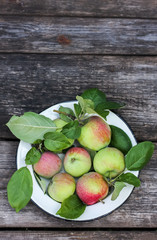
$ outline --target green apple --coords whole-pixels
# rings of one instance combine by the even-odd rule
[[[107,196],[109,188],[109,187],[107,183],[104,179],[103,176],[98,173],[94,172],[90,172],[86,174],[85,174],[81,177],[78,180],[76,186],[76,191],[78,196],[85,204],[90,205],[91,205],[103,199]]]
[[[66,172],[75,177],[79,177],[85,173],[87,173],[91,168],[91,158],[89,154],[85,149],[78,147],[74,147],[70,149],[69,149],[66,154],[64,160],[64,168]]]
[[[90,117],[88,121],[81,129],[81,134],[78,140],[81,145],[92,150],[98,151],[99,150],[109,145],[111,138],[111,130],[108,124],[101,118],[97,116],[92,116],[94,117]]]
[[[124,157],[123,153],[119,150],[115,148],[111,147],[108,147],[101,150],[95,155],[93,163],[94,169],[97,172],[101,174],[106,177],[113,178],[120,174],[124,169],[125,168],[125,164]]]
[[[63,202],[65,199],[74,194],[76,185],[73,177],[66,173],[57,173],[53,178],[48,187],[48,193],[51,198],[59,202]]]

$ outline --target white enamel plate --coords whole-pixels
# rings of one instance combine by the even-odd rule
[[[113,201],[111,201],[111,195],[107,196],[104,200],[105,204],[103,204],[100,202],[90,206],[87,206],[85,212],[78,218],[74,220],[77,221],[84,221],[91,220],[107,215],[116,209],[123,204],[130,195],[133,189],[133,186],[128,184],[127,187],[123,188],[119,195],[117,199]],[[37,182],[33,172],[32,166],[27,166],[30,171],[32,176],[33,182],[33,193],[31,199],[42,209],[48,213],[59,218],[63,218],[58,215],[56,215],[56,213],[59,209],[61,205],[61,204],[57,202],[52,199],[46,194],[45,195]],[[137,144],[136,140],[133,134],[125,122],[113,112],[110,112],[108,116],[107,117],[107,123],[111,125],[114,125],[122,129],[129,137],[131,141],[133,146]],[[17,153],[17,167],[18,169],[24,166],[26,166],[25,163],[25,157],[27,153],[30,149],[31,145],[22,141],[20,141],[20,142]],[[46,116],[53,120],[53,119],[58,118],[58,114],[52,111],[54,110],[58,110],[60,106],[68,107],[73,109],[73,106],[76,101],[72,101],[70,102],[66,102],[58,104],[55,105],[47,109],[41,113],[41,114]],[[138,176],[139,172],[137,171],[132,171],[132,173],[136,176]]]

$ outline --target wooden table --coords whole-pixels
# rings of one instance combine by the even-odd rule
[[[90,0],[62,0],[58,1],[52,0],[0,0],[0,6],[0,121],[1,125],[0,134],[0,239],[106,239],[146,239],[157,240],[157,150],[154,154],[150,162],[140,173],[141,187],[134,190],[129,199],[118,209],[108,216],[89,222],[76,222],[61,220],[47,214],[31,202],[21,211],[17,214],[8,204],[6,188],[9,180],[16,168],[16,152],[19,141],[10,133],[5,124],[13,114],[21,115],[26,111],[39,112],[56,103],[71,100],[85,89],[92,87],[96,87],[105,92],[110,100],[125,102],[126,107],[116,112],[125,119],[132,129],[138,141],[151,140],[157,147],[157,10],[157,0],[138,0],[134,1],[124,0]]]

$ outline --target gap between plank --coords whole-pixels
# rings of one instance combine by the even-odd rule
[[[35,228],[14,228],[8,227],[10,228],[6,227],[8,228],[0,228],[0,231],[38,231],[36,230],[41,231],[68,231],[66,232],[71,231],[76,231],[74,232],[81,231],[90,231],[88,232],[97,231],[120,231],[118,232],[122,231],[126,231],[130,232],[131,229],[132,233],[134,231],[146,231],[144,232],[149,231],[157,231],[156,228],[117,228],[119,227],[115,228],[92,228],[94,227],[90,228],[74,228],[70,229],[66,228],[54,228],[54,229],[50,227],[51,228],[46,228],[42,227],[38,228],[39,227]]]
[[[11,14],[6,14],[1,13],[0,16],[9,17],[38,17],[45,18],[49,17],[58,18],[96,18],[101,19],[99,18],[104,19],[134,19],[139,20],[137,19],[150,20],[156,20],[157,18],[157,17],[150,17],[152,18],[148,17],[132,17],[126,16],[128,17],[118,16],[98,16],[94,15],[96,16],[88,15],[90,16],[84,15],[76,15],[78,14],[72,15],[61,15],[57,14],[59,15],[43,14],[45,15],[41,14],[13,14],[15,13]]]

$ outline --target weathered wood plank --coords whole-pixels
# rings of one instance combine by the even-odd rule
[[[17,240],[21,240],[25,239],[30,240],[37,240],[35,239],[42,240],[44,239],[49,240],[51,239],[56,240],[63,240],[61,239],[68,240],[86,240],[88,239],[93,240],[97,239],[110,240],[125,240],[129,239],[138,240],[140,239],[145,240],[151,239],[152,240],[156,240],[157,238],[157,232],[153,231],[143,231],[145,232],[139,231],[130,231],[132,232],[126,231],[113,231],[109,230],[111,231],[46,231],[4,231],[0,232],[0,239],[3,240],[8,240],[12,239]]]
[[[0,56],[0,107],[0,123],[2,126],[0,129],[0,135],[1,139],[7,138],[14,139],[14,138],[5,125],[5,124],[13,114],[22,114],[26,111],[40,112],[53,104],[65,101],[74,100],[76,95],[82,93],[84,89],[92,87],[97,87],[106,93],[108,98],[112,100],[126,103],[126,107],[117,111],[120,116],[124,118],[131,127],[135,135],[138,140],[151,140],[156,141],[157,137],[156,133],[157,125],[157,57],[131,57],[91,56],[76,56],[54,55],[42,55],[4,54]]]
[[[49,53],[92,54],[107,54],[116,55],[114,54],[122,55],[126,54],[133,55],[157,55],[157,50],[156,46],[157,38],[157,20],[129,19],[123,19],[79,18],[54,18],[24,17],[7,17],[0,16],[0,52],[14,52]]]
[[[6,185],[10,178],[13,172],[16,168],[15,159],[17,144],[17,142],[8,141],[10,142],[1,141],[0,144],[0,190],[0,227],[22,227],[27,228],[25,227],[64,228],[129,228],[139,228],[157,228],[157,217],[156,219],[157,211],[157,194],[156,190],[157,182],[157,167],[156,163],[157,153],[157,143],[156,146],[156,150],[150,162],[140,173],[141,187],[135,189],[127,201],[119,208],[109,215],[100,219],[88,222],[74,222],[62,220],[49,215],[40,209],[32,202],[31,202],[23,209],[17,214],[9,205],[7,198]]]
[[[0,5],[0,14],[18,14],[22,15],[26,14],[39,15],[63,16],[77,16],[112,17],[124,17],[157,18],[157,5],[156,0],[136,0],[131,1],[127,0],[104,0],[106,1],[98,0],[93,0],[92,2],[89,0],[81,0],[77,1],[73,0],[62,0],[58,1],[52,0],[51,1],[47,0],[44,1],[40,0],[33,0],[35,1],[27,0],[1,0]]]

